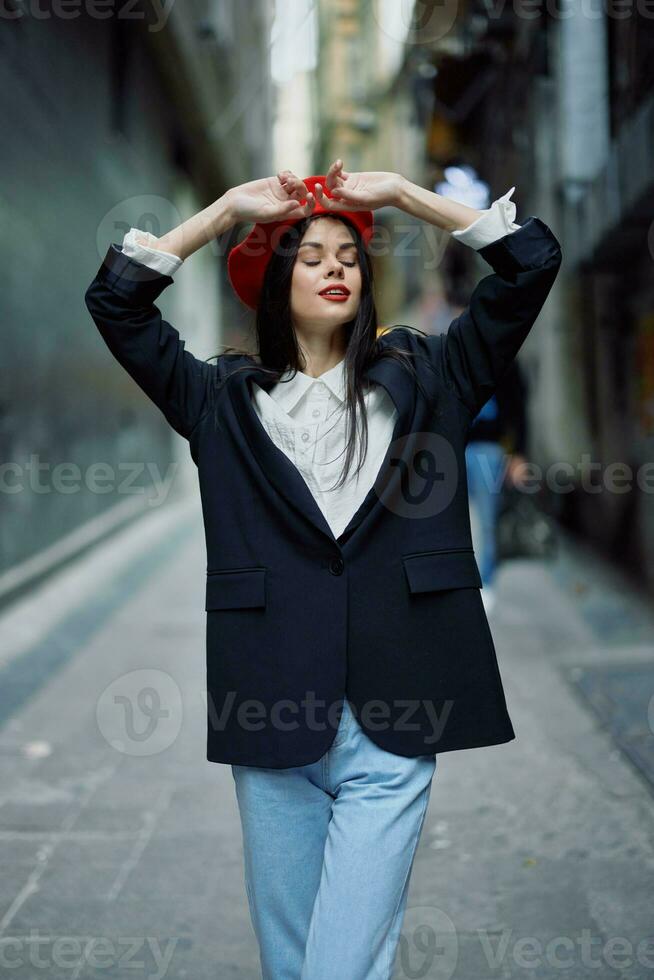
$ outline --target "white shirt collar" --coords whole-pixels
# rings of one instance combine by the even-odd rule
[[[346,396],[345,373],[345,357],[333,367],[316,378],[299,371],[291,378],[292,372],[289,368],[281,377],[279,382],[272,387],[269,394],[285,412],[290,413],[304,395],[315,383],[320,382],[325,384],[340,402],[344,403]]]

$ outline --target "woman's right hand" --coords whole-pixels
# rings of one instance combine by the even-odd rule
[[[277,176],[264,178],[248,182],[228,190],[225,196],[227,200],[231,217],[234,222],[259,222],[266,223],[285,219],[296,220],[311,214],[315,206],[315,198],[302,181],[289,171],[281,171]],[[306,202],[303,206],[298,202],[306,198]]]

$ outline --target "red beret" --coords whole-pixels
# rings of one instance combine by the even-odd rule
[[[304,219],[297,218],[292,220],[284,220],[265,223],[256,223],[244,240],[230,250],[228,257],[228,278],[235,292],[246,305],[256,310],[260,295],[266,268],[273,253],[273,249],[278,246],[283,232]],[[311,216],[321,214],[336,215],[341,214],[350,219],[360,232],[365,246],[373,234],[373,214],[372,210],[360,211],[330,211],[317,200]],[[315,184],[320,182],[326,196],[331,199],[332,195],[326,186],[324,175],[316,175],[303,179],[308,191],[314,192]],[[306,203],[306,197],[300,203]]]

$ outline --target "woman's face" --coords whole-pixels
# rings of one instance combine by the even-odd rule
[[[356,245],[353,232],[340,220],[326,216],[310,223],[300,243],[293,271],[291,290],[291,312],[296,329],[328,330],[352,320],[359,306],[361,294],[361,273]],[[336,298],[323,295],[330,286],[340,291]]]

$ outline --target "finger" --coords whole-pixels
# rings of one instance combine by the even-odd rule
[[[321,194],[320,201],[321,205],[327,210],[338,212],[340,212],[348,209],[344,203],[333,197],[334,194],[334,190],[331,191],[331,197],[327,196],[320,185],[316,185],[316,192]]]
[[[342,160],[339,158],[332,163],[326,176],[326,186],[331,190],[337,183],[340,178],[340,172],[342,168]]]
[[[297,177],[293,176],[292,180],[289,186],[291,188],[290,192],[297,197],[299,201],[307,197],[308,190],[305,183]]]
[[[300,206],[302,215],[306,216],[312,212],[315,206],[316,202],[314,195],[308,191],[306,203]]]
[[[331,190],[337,184],[339,170],[340,160],[336,160],[331,165],[326,175],[325,184],[327,188]]]
[[[301,196],[302,198],[306,196],[307,190],[306,186],[297,175],[290,171],[281,171],[278,175],[280,182],[289,195]]]
[[[281,216],[279,220],[290,222],[297,222],[307,217],[306,211],[303,207],[299,205],[288,213]]]
[[[315,193],[316,199],[322,204],[320,205],[329,210],[332,206],[332,202],[328,196],[324,193],[324,189],[320,183],[315,184]]]
[[[356,209],[360,204],[356,196],[344,189],[335,189],[332,191],[333,199],[333,208],[336,210],[341,210]]]

